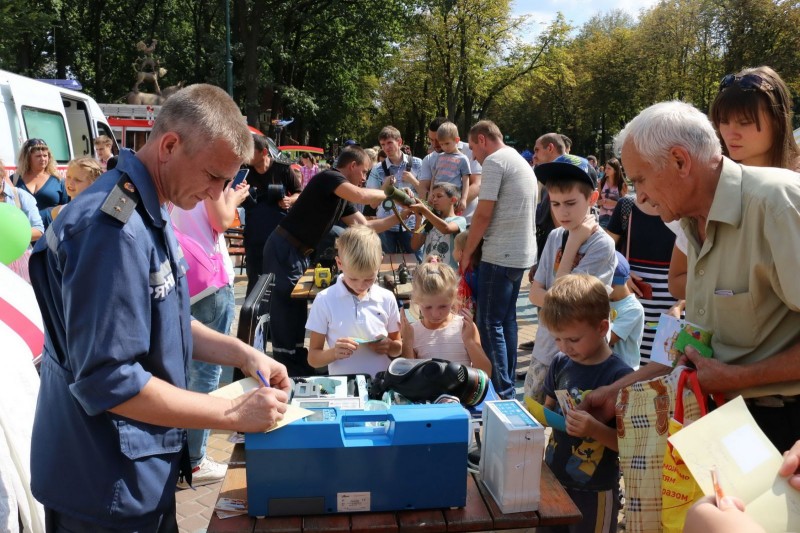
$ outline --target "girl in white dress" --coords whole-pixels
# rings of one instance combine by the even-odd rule
[[[414,321],[404,312],[400,312],[401,320],[401,335],[403,339],[403,357],[425,359],[435,358],[444,359],[478,368],[491,375],[491,364],[481,345],[478,330],[472,319],[471,312],[465,309],[454,312],[458,280],[457,273],[448,265],[440,262],[434,257],[428,259],[414,271],[412,285],[412,302],[419,310],[420,320]]]

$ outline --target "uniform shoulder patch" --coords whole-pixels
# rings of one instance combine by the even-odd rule
[[[129,219],[136,207],[139,201],[139,195],[128,175],[123,173],[117,183],[108,195],[100,210],[107,214],[125,224]]]

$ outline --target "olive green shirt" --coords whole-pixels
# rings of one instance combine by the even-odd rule
[[[748,364],[766,359],[800,342],[800,194],[800,175],[788,170],[742,166],[724,157],[721,174],[708,217],[705,241],[701,246],[694,219],[683,218],[681,222],[689,241],[686,310],[686,320],[713,331],[712,344],[714,358],[729,364]],[[750,388],[739,391],[744,397],[757,397],[776,394],[790,396],[800,394],[800,380]]]

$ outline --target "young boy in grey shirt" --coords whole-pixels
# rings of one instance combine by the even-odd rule
[[[534,169],[537,179],[546,186],[549,194],[554,221],[560,226],[550,233],[541,256],[535,276],[530,288],[529,301],[542,308],[545,295],[556,279],[571,273],[586,273],[599,278],[605,285],[610,286],[616,266],[615,243],[600,227],[590,209],[599,197],[595,180],[589,173],[587,160],[570,154],[564,154],[552,162],[538,165]],[[543,388],[544,380],[551,362],[558,351],[555,341],[546,327],[539,323],[535,341],[532,360],[526,376],[524,394],[540,403],[544,402]]]

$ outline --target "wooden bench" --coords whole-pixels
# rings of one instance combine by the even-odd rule
[[[541,498],[539,511],[503,514],[476,474],[467,474],[467,502],[465,508],[453,509],[409,510],[390,512],[351,513],[307,516],[290,516],[257,518],[244,515],[221,520],[213,514],[207,532],[214,533],[228,532],[249,533],[265,531],[274,532],[339,532],[374,533],[491,531],[575,523],[581,521],[581,513],[547,466],[543,464],[541,476]],[[244,444],[236,444],[231,458],[231,462],[219,494],[220,498],[247,499],[247,489]],[[406,473],[402,475],[424,475],[420,473]]]

